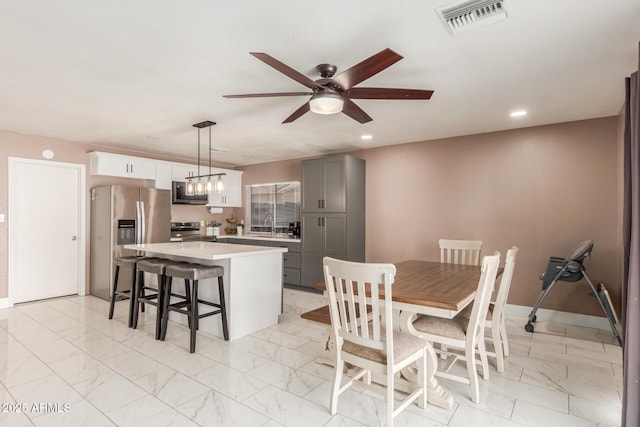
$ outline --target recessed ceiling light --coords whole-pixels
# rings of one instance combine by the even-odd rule
[[[527,111],[525,110],[518,110],[510,113],[510,116],[513,118],[518,117],[522,117],[527,115]]]
[[[361,138],[363,140],[370,140],[372,139],[372,135],[362,135]]]

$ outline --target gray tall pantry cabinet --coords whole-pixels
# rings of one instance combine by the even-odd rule
[[[364,262],[365,254],[365,161],[349,155],[338,155],[302,161],[302,167],[301,246],[301,286],[311,288],[323,281],[322,258],[327,256],[350,261]]]

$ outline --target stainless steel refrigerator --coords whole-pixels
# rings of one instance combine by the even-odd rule
[[[171,200],[171,191],[119,185],[93,187],[91,191],[90,284],[90,294],[108,300],[112,294],[115,258],[122,256],[135,255],[135,251],[123,249],[124,244],[147,243],[162,243],[170,241]],[[118,290],[131,289],[131,270],[121,268],[119,275]]]

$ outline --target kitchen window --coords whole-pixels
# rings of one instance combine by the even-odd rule
[[[247,221],[249,225],[249,231],[256,233],[267,233],[286,234],[290,223],[300,221],[300,182],[296,181],[292,182],[284,182],[265,184],[248,185],[246,188],[247,205],[249,208]]]

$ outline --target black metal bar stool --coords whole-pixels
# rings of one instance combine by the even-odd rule
[[[157,311],[156,316],[156,324],[155,339],[160,339],[164,289],[166,279],[165,272],[168,267],[177,264],[181,262],[160,258],[151,258],[146,260],[140,261],[137,264],[138,279],[136,283],[136,291],[133,301],[133,311],[132,328],[137,328],[138,319],[140,310],[144,312],[144,305],[149,304],[156,307]],[[158,288],[155,288],[145,283],[144,276],[144,272],[157,275]],[[189,292],[185,299],[190,300]]]
[[[198,328],[199,319],[217,314],[221,314],[223,333],[224,339],[229,340],[226,309],[223,280],[224,269],[220,266],[212,266],[190,263],[185,263],[168,266],[165,273],[167,279],[165,285],[163,302],[164,306],[162,315],[161,340],[165,340],[168,322],[169,312],[174,311],[188,316],[190,332],[190,353],[194,353],[196,345],[196,332]],[[199,299],[198,294],[198,290],[199,280],[218,277],[219,304]],[[186,288],[190,288],[190,301],[182,301],[175,303],[170,303],[172,278],[179,278],[184,279]],[[217,308],[216,310],[201,314],[199,312],[198,304],[202,304]]]
[[[114,279],[109,312],[109,319],[113,319],[115,305],[116,301],[128,299],[130,300],[129,308],[128,327],[132,327],[133,324],[134,294],[137,272],[137,263],[140,261],[149,259],[151,258],[140,256],[126,256],[124,257],[117,257],[114,262],[115,266]],[[120,267],[131,268],[132,272],[131,287],[130,289],[119,290],[117,286],[118,282]]]

